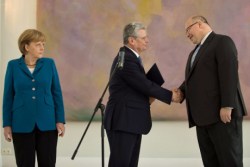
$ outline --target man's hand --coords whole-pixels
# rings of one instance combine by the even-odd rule
[[[150,105],[155,101],[155,98],[151,97],[149,97],[149,101]]]
[[[175,88],[175,89],[172,90],[173,94],[172,99],[172,101],[176,103],[180,103],[183,99],[183,94],[180,89]]]
[[[226,122],[230,123],[231,119],[232,108],[228,107],[224,107],[220,109],[220,115],[221,121],[224,123],[228,123]]]

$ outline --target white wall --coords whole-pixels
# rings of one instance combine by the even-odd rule
[[[2,93],[2,13],[3,9],[2,8],[3,0],[0,2],[0,97]],[[2,128],[0,128],[0,139],[2,136]],[[2,157],[0,154],[0,167],[2,163]],[[0,149],[2,148],[1,143],[0,141]],[[0,106],[2,106],[2,102],[0,102]],[[1,118],[3,117],[1,115],[0,118],[2,120]],[[1,120],[0,122],[1,124]]]
[[[25,29],[30,28],[36,28],[36,0],[1,0],[0,25],[1,23],[0,34],[0,90],[0,96],[4,95],[3,94],[3,86],[4,78],[7,62],[11,59],[19,57],[21,55],[18,49],[17,41],[19,36]],[[1,127],[0,133],[1,141],[0,148],[1,146],[1,152],[5,149],[10,149],[12,153],[10,156],[13,156],[13,147],[11,143],[4,142],[3,132]],[[1,113],[0,119],[0,123],[2,127],[2,98],[0,98]],[[4,163],[4,159],[1,153],[0,158],[0,166],[2,166],[2,160]]]

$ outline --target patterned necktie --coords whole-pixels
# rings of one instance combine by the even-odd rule
[[[191,68],[193,65],[193,63],[199,50],[201,46],[202,45],[198,45],[198,46],[195,50],[192,56],[190,66]]]

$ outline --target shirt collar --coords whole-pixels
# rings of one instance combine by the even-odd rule
[[[131,50],[136,56],[138,58],[139,58],[139,54],[131,48],[126,45],[125,46]]]
[[[200,45],[202,45],[210,34],[211,34],[212,31],[209,31],[204,37],[201,42]]]

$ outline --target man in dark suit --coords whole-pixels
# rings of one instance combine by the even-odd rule
[[[125,55],[124,65],[123,69],[116,72],[110,81],[109,93],[110,94],[105,113],[105,117],[104,124],[108,137],[110,148],[110,152],[109,167],[137,167],[139,157],[142,134],[148,134],[152,125],[150,110],[150,103],[149,96],[157,99],[170,105],[172,98],[175,100],[176,95],[170,91],[161,87],[153,82],[147,79],[140,57],[140,53],[147,49],[148,43],[148,39],[146,29],[144,25],[140,23],[131,23],[125,26],[123,34],[123,39]],[[112,65],[111,72],[113,71],[118,60],[119,55],[117,55]]]
[[[247,114],[240,87],[238,72],[238,67],[237,50],[234,43],[230,37],[223,35],[215,34],[212,30],[206,19],[202,16],[193,16],[187,20],[185,27],[187,36],[196,46],[194,50],[190,53],[186,66],[185,79],[179,90],[183,93],[183,97],[182,101],[186,99],[188,118],[190,127],[196,126],[197,136],[200,150],[204,166],[209,167],[243,167],[242,125],[243,116]]]

